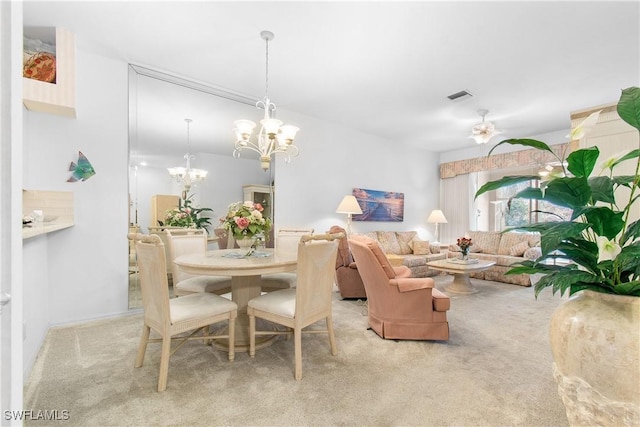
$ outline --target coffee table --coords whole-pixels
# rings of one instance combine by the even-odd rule
[[[494,265],[495,261],[487,261],[475,259],[471,259],[469,263],[465,263],[456,258],[448,258],[450,259],[432,261],[427,263],[428,266],[436,270],[452,274],[454,275],[452,283],[445,288],[445,290],[453,293],[464,294],[471,294],[479,291],[472,285],[469,277],[469,273],[485,270]]]

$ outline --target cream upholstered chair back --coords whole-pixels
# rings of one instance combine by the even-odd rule
[[[300,238],[305,235],[312,235],[314,231],[312,227],[307,229],[279,229],[276,236],[276,240],[275,249],[277,253],[289,257],[297,257],[298,251],[298,243],[300,242]]]
[[[165,247],[158,235],[147,235],[136,234],[135,247],[137,256],[145,322],[152,327],[161,330],[169,325],[170,321],[169,306],[169,294],[166,271]]]
[[[311,240],[313,236],[303,236],[298,245],[297,284],[295,314],[296,323],[307,324],[312,319],[318,320],[325,317],[331,313],[333,287],[335,280],[335,262],[340,239],[328,240]]]
[[[194,276],[184,272],[173,262],[178,256],[193,254],[205,254],[207,249],[207,234],[205,229],[175,229],[173,230],[166,230],[170,256],[169,261],[171,264],[174,285]]]

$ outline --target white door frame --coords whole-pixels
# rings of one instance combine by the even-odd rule
[[[0,1],[0,101],[0,210],[2,214],[0,224],[0,291],[11,296],[10,301],[2,307],[0,318],[0,425],[22,425],[22,421],[9,415],[4,411],[23,411],[23,346],[22,333],[23,311],[22,284],[22,175],[23,117],[22,94],[22,65],[23,7],[22,2],[12,1]]]

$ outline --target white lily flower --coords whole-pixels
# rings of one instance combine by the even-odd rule
[[[612,169],[617,162],[623,157],[627,155],[632,151],[630,150],[624,150],[606,159],[602,162],[601,161],[600,166],[602,170],[608,169]]]
[[[610,240],[604,236],[597,236],[598,256],[598,262],[609,260],[613,260],[620,254],[622,249],[619,244],[612,240]]]
[[[572,128],[570,134],[565,136],[571,140],[580,140],[594,127],[598,120],[601,109],[591,114],[574,128]]]

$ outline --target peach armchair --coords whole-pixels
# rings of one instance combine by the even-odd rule
[[[397,273],[376,241],[364,236],[353,236],[349,238],[349,246],[358,265],[358,270],[363,281],[368,299],[368,314],[369,326],[381,337],[387,339],[436,340],[447,340],[449,336],[449,328],[446,313],[450,307],[450,297],[435,289],[433,278],[421,278],[401,277]]]

